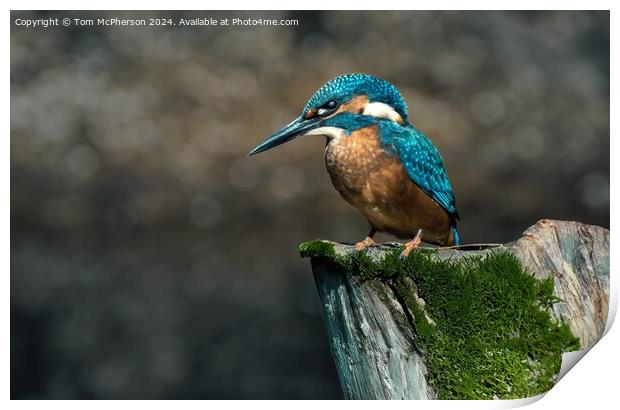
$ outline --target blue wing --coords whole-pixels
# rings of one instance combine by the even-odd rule
[[[415,183],[454,218],[459,218],[454,195],[441,157],[438,150],[426,136],[411,125],[404,126],[388,121],[381,121],[379,125],[382,144],[393,154],[399,157],[410,179]]]

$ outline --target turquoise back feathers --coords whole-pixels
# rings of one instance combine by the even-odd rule
[[[404,126],[388,121],[379,121],[379,128],[381,141],[386,150],[398,156],[410,178],[428,194],[451,215],[458,218],[455,197],[446,172],[443,161],[437,149],[427,137],[412,125],[408,124]]]

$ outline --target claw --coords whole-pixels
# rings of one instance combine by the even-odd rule
[[[355,247],[357,251],[362,251],[375,244],[374,240],[372,238],[368,237],[365,238],[365,239],[357,243],[356,243]]]
[[[409,256],[410,252],[415,249],[421,244],[422,231],[423,230],[419,229],[416,234],[414,238],[409,242],[405,244],[404,248],[400,256],[401,258],[405,258]]]

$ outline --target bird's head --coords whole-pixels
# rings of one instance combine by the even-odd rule
[[[377,119],[386,119],[402,124],[407,122],[407,106],[398,90],[390,83],[382,79],[366,74],[348,74],[337,77],[323,85],[309,100],[303,109],[300,116],[276,132],[252,150],[248,155],[252,155],[265,151],[303,135],[324,135],[330,138],[336,138],[346,133],[370,124]]]

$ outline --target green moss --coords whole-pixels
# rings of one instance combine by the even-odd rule
[[[299,249],[300,253],[302,257],[307,257],[321,259],[334,259],[336,255],[334,244],[324,241],[318,240],[305,242],[300,244]]]
[[[422,250],[411,253],[408,258],[400,258],[401,249],[396,248],[387,252],[381,261],[374,261],[364,252],[342,256],[336,254],[333,244],[320,241],[302,243],[300,250],[302,255],[336,264],[339,268],[369,280],[378,280],[388,284],[409,310],[409,322],[415,333],[415,349],[424,353],[429,365],[429,379],[440,399],[490,399],[496,397],[504,399],[529,397],[547,391],[552,387],[561,364],[561,352],[579,350],[579,343],[566,324],[553,321],[549,308],[560,300],[553,294],[553,279],[539,280],[527,273],[514,255],[505,251],[491,253],[484,257],[478,256],[453,260],[439,260],[433,251]],[[426,302],[424,308],[419,305],[415,293]],[[425,312],[435,323],[428,322]],[[408,278],[416,285],[410,285]]]
[[[414,293],[415,289],[408,287],[403,278],[397,278],[392,288],[398,297],[407,307],[410,314],[411,323],[414,329],[416,336],[422,339],[432,337],[435,332],[435,326],[428,321],[424,311],[417,301]]]

